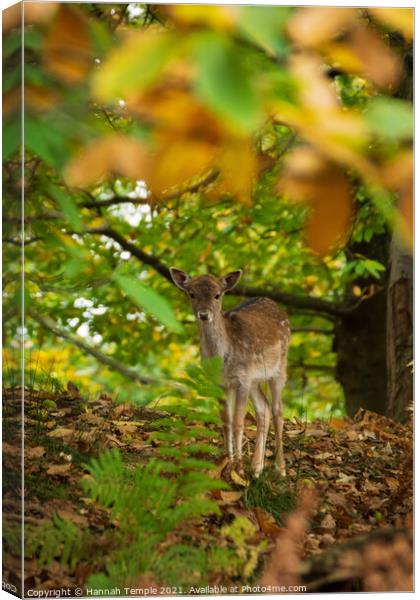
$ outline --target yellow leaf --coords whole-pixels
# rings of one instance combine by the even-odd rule
[[[333,163],[326,160],[311,148],[300,148],[291,153],[286,163],[286,171],[279,184],[279,190],[292,198],[300,201],[304,200],[310,204],[311,208],[306,234],[309,247],[317,253],[324,254],[333,246],[343,240],[349,228],[353,214],[352,200],[350,186],[341,168]]]
[[[401,32],[407,40],[411,40],[413,38],[414,18],[414,8],[399,8],[391,7],[393,8],[379,7],[371,7],[367,9],[374,17],[376,19],[384,23],[388,27],[393,30],[394,29]]]
[[[221,171],[219,192],[225,192],[234,196],[242,203],[246,205],[251,205],[252,201],[252,193],[254,181],[258,170],[258,161],[250,140],[245,139],[241,139],[237,141],[227,142],[222,149],[218,163]]]
[[[164,11],[171,19],[184,26],[207,26],[213,29],[226,30],[231,30],[234,26],[239,14],[238,8],[233,6],[214,6],[196,5],[192,4],[186,5],[173,4],[165,6]]]
[[[248,481],[243,478],[234,470],[232,470],[230,474],[232,481],[238,485],[242,486],[243,487],[248,487],[249,485],[249,481]]]
[[[211,144],[204,140],[187,138],[175,139],[168,138],[166,142],[164,137],[161,142],[160,146],[157,152],[154,156],[154,166],[151,173],[150,178],[146,180],[149,185],[151,190],[158,195],[168,190],[189,180],[210,168],[214,162],[216,153],[215,147]]]
[[[241,491],[226,491],[220,490],[220,497],[222,501],[221,504],[231,504],[237,502],[243,496],[243,492]]]

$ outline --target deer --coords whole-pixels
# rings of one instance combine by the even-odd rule
[[[275,467],[282,477],[287,475],[283,447],[283,415],[282,392],[287,376],[287,356],[291,330],[288,317],[273,300],[265,297],[250,298],[224,313],[222,307],[223,296],[235,287],[242,275],[242,270],[233,271],[219,278],[209,274],[192,277],[181,270],[171,266],[170,273],[174,284],[189,296],[199,331],[201,356],[203,360],[217,356],[223,358],[222,377],[224,399],[221,410],[225,451],[230,465],[242,464],[243,437],[248,398],[250,397],[255,410],[257,428],[255,449],[251,462],[251,467],[254,477],[258,478],[264,468],[265,449],[270,423],[270,405],[262,385],[267,382],[271,395],[271,407],[275,436]]]

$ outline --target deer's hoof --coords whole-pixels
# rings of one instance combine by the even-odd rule
[[[282,465],[278,465],[276,464],[275,466],[276,470],[279,474],[282,477],[286,477],[286,469],[284,464]]]

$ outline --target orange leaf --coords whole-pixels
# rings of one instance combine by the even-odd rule
[[[224,148],[222,148],[218,164],[220,168],[221,172],[219,192],[224,192],[234,196],[243,204],[248,205],[252,204],[252,193],[254,180],[259,168],[258,160],[249,140],[244,139],[230,142],[225,144]]]
[[[308,53],[301,53],[298,55],[292,56],[290,60],[290,65],[291,71],[300,84],[300,95],[302,103],[307,107],[310,107],[313,111],[338,108],[338,101],[336,92],[333,83],[327,79],[323,72],[323,66],[320,59]]]
[[[398,82],[401,76],[402,70],[402,65],[397,55],[385,44],[377,33],[362,26],[358,26],[350,31],[348,44],[363,66],[362,73],[380,87],[387,88],[393,88]]]
[[[286,173],[279,185],[280,191],[297,200],[303,200],[310,203],[311,209],[307,230],[307,240],[309,247],[317,253],[324,254],[333,246],[340,242],[345,236],[350,225],[353,213],[350,187],[346,178],[340,167],[327,160],[310,148],[301,148],[296,150],[290,155],[286,165]]]
[[[264,510],[259,507],[254,507],[253,511],[257,519],[258,524],[262,532],[269,535],[276,535],[285,529],[278,527],[272,514]]]
[[[84,79],[92,63],[93,56],[88,27],[84,15],[75,8],[61,4],[57,15],[53,21],[45,40],[43,51],[43,59],[46,69],[59,78],[69,84],[78,83]]]
[[[312,7],[299,9],[288,22],[288,32],[293,41],[303,46],[310,47],[315,47],[338,36],[349,28],[354,20],[357,16],[357,10],[353,8],[335,7]]]
[[[162,138],[160,146],[157,152],[154,156],[154,165],[150,177],[147,181],[152,191],[158,195],[199,175],[210,168],[214,162],[216,151],[215,147],[211,144],[204,140],[185,138],[176,139],[172,137],[168,138],[166,136]]]
[[[93,142],[86,148],[67,165],[64,174],[66,180],[69,185],[82,188],[93,184],[112,174],[118,174],[136,180],[145,178],[149,174],[151,162],[150,153],[139,141],[120,134],[111,134]]]

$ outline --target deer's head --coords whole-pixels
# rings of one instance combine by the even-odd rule
[[[212,275],[202,275],[191,278],[187,273],[171,266],[170,271],[173,282],[190,297],[192,307],[197,320],[205,322],[212,322],[216,316],[220,314],[222,309],[222,300],[224,293],[232,289],[237,283],[242,275],[242,271],[238,270],[231,272],[224,276],[217,278]]]

